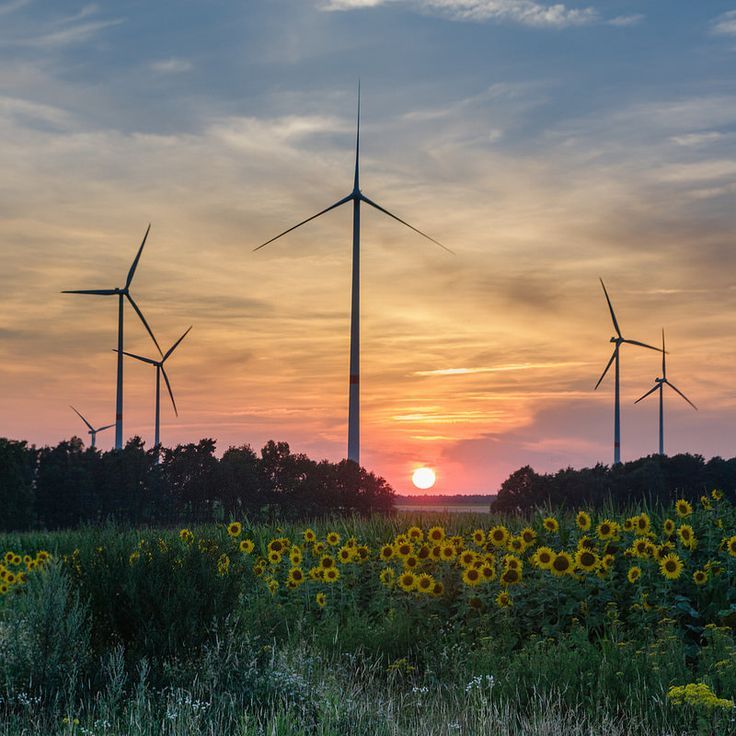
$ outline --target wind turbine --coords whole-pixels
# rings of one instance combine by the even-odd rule
[[[614,464],[618,464],[621,462],[620,457],[620,360],[619,353],[622,344],[630,344],[646,348],[660,352],[660,349],[639,341],[624,339],[620,330],[613,307],[604,283],[600,279],[609,308],[614,328],[616,332],[616,336],[610,338],[610,342],[615,345],[612,355],[596,385],[594,391],[598,388],[609,369],[615,360],[615,400],[614,423]]]
[[[358,100],[354,179],[353,189],[349,194],[328,207],[267,241],[253,250],[256,251],[324,214],[349,202],[353,202],[352,281],[350,346],[348,441],[348,459],[359,464],[360,460],[360,314],[360,215],[361,203],[365,203],[402,224],[452,254],[452,251],[441,243],[408,223],[370,199],[361,192],[359,183],[360,165],[360,83],[358,89]]]
[[[634,403],[638,403],[651,394],[658,390],[659,392],[659,454],[664,456],[664,423],[663,400],[663,386],[666,384],[671,388],[696,410],[697,408],[682,392],[667,379],[666,372],[666,358],[664,329],[662,329],[662,377],[655,378],[655,385]]]
[[[142,322],[161,354],[161,350],[151,329],[138,306],[130,294],[130,287],[151,227],[149,224],[140,247],[130,268],[124,286],[111,289],[85,290],[66,290],[61,293],[106,296],[118,296],[118,348],[115,434],[115,449],[122,449],[123,443],[123,338],[124,312],[124,299],[128,300]]]
[[[162,374],[176,415],[178,418],[178,412],[170,382],[164,367],[164,363],[168,359],[190,331],[192,327],[191,325],[183,334],[162,357],[159,361],[124,351],[122,354],[133,358],[156,367],[155,413],[155,447],[158,448],[160,444],[160,381]]]
[[[115,426],[115,424],[106,425],[95,429],[81,413],[74,407],[70,406],[75,412],[82,420],[88,428],[88,432],[91,436],[91,442],[90,447],[95,449],[96,443],[96,437],[97,433]]]

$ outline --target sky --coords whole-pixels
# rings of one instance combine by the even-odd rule
[[[351,192],[357,81],[362,85],[361,187],[366,195],[451,248],[453,256],[371,209],[362,217],[362,463],[405,493],[415,466],[436,467],[439,493],[495,492],[510,472],[527,463],[540,472],[612,462],[613,376],[592,390],[611,353],[612,326],[598,277],[605,279],[625,338],[657,344],[666,329],[669,377],[698,407],[697,413],[672,392],[666,397],[666,450],[733,457],[736,272],[736,1],[602,0],[554,3],[538,0],[222,0],[80,2],[0,1],[0,435],[44,445],[85,432],[70,403],[98,426],[114,421],[117,310],[114,298],[62,295],[61,290],[120,287],[149,222],[153,224],[131,291],[165,349],[193,325],[168,367],[180,414],[163,402],[162,440],[166,445],[215,437],[220,453],[232,445],[287,441],[293,450],[336,461],[346,455],[351,235],[351,208],[342,207],[254,254],[255,246]],[[657,396],[633,405],[661,373],[657,353],[626,345],[622,351],[622,459],[628,460],[657,451]],[[152,443],[154,370],[130,360],[125,365],[125,433]],[[153,357],[154,347],[131,308],[126,309],[126,349]],[[108,449],[115,438],[110,430],[97,438]]]

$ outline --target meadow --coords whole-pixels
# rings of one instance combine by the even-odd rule
[[[113,527],[0,536],[0,736],[27,734],[386,734],[671,735],[736,733],[736,589],[736,508],[715,490],[695,505],[681,498],[670,506],[558,513],[549,508],[525,515],[412,514],[267,525],[236,518],[225,524],[162,530]]]

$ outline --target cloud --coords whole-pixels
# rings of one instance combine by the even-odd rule
[[[630,15],[626,15],[618,16],[606,21],[607,24],[618,27],[629,27],[640,24],[646,17],[642,14],[634,14]]]
[[[170,74],[182,73],[189,71],[193,68],[190,61],[183,59],[171,57],[171,58],[159,60],[151,63],[151,69],[157,73]]]
[[[711,28],[713,33],[721,35],[725,35],[736,36],[736,10],[732,10],[724,13],[713,20]]]
[[[584,365],[584,363],[576,362],[549,362],[545,363],[523,363],[503,365],[492,367],[462,368],[452,368],[420,371],[416,371],[413,375],[420,376],[448,376],[503,372],[565,367]]]
[[[724,134],[718,131],[709,131],[705,132],[689,133],[676,136],[671,136],[670,140],[680,146],[698,146],[715,142],[721,140],[724,136]]]
[[[0,15],[9,14],[18,10],[29,4],[31,0],[15,0],[10,2],[6,2],[0,5]]]
[[[351,10],[376,7],[391,3],[406,3],[422,11],[438,14],[451,20],[480,22],[493,21],[516,23],[527,26],[545,28],[561,28],[573,26],[587,25],[598,21],[600,14],[593,8],[572,9],[561,3],[549,4],[540,3],[535,0],[329,0],[321,7],[328,11]]]

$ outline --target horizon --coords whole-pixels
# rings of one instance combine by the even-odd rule
[[[213,436],[220,446],[287,441],[292,451],[336,461],[346,456],[351,232],[347,212],[332,212],[254,255],[255,246],[345,196],[353,180],[356,82],[362,81],[361,182],[365,195],[453,250],[454,257],[367,207],[362,226],[362,464],[404,495],[492,494],[512,471],[529,464],[539,473],[611,463],[613,454],[613,381],[610,373],[596,392],[592,390],[610,356],[611,320],[598,277],[605,282],[625,337],[657,345],[665,328],[668,377],[699,407],[697,413],[672,392],[665,399],[665,452],[733,457],[733,309],[736,100],[732,69],[736,47],[736,11],[725,1],[687,7],[619,0],[557,4],[527,0],[306,0],[222,2],[216,13],[197,1],[177,9],[175,24],[166,10],[124,3],[59,3],[50,9],[30,0],[0,1],[0,124],[4,137],[0,234],[5,268],[0,273],[0,435],[42,445],[85,434],[71,403],[96,427],[114,422],[116,302],[59,293],[64,289],[100,289],[122,284],[149,222],[153,225],[131,289],[164,350],[192,323],[193,329],[167,365],[180,416],[162,394],[162,443],[171,446]],[[660,374],[659,355],[626,345],[622,352],[622,461],[657,453],[657,396],[633,405]],[[125,359],[125,436],[153,442],[153,370]],[[126,350],[155,359],[154,347],[134,312],[126,306]],[[437,470],[435,492],[412,489],[409,476],[421,464]],[[96,439],[107,450],[115,436],[109,429]]]

